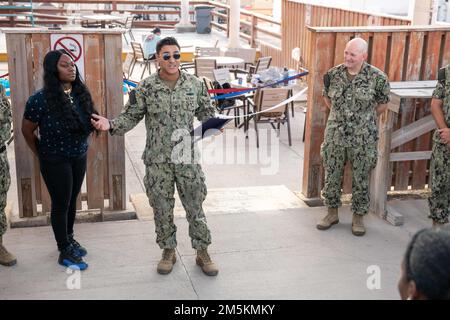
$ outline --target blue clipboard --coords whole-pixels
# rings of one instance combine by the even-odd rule
[[[209,136],[213,135],[213,133],[208,134],[208,130],[214,129],[219,130],[224,127],[227,123],[231,121],[232,119],[214,117],[205,121],[200,125],[196,127],[192,132],[191,130],[191,136],[194,137],[198,138],[195,142]]]

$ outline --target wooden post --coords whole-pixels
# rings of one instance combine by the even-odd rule
[[[51,34],[83,34],[85,82],[91,93],[95,106],[101,115],[112,117],[118,115],[122,107],[123,102],[122,87],[122,63],[121,59],[122,45],[122,32],[115,30],[80,29],[72,30],[55,30],[20,28],[6,28],[2,30],[6,35],[8,58],[8,67],[10,75],[12,111],[15,131],[14,140],[17,179],[18,183],[19,218],[29,218],[46,214],[50,209],[51,202],[47,190],[39,172],[39,163],[32,154],[20,132],[22,119],[26,102],[33,92],[43,87],[43,68],[42,64],[45,54],[52,49],[50,41]],[[105,132],[96,137],[92,138],[88,153],[87,174],[87,195],[79,198],[87,202],[88,208],[103,211],[105,200],[109,200],[111,210],[126,210],[125,167],[124,137],[111,137]],[[42,203],[42,212],[38,212],[37,204]],[[82,208],[78,203],[77,208]]]
[[[123,137],[118,136],[108,137],[108,181],[110,193],[109,196],[110,201],[109,206],[109,210],[126,210],[125,158],[125,147]],[[122,78],[122,65],[121,60],[113,58],[121,55],[121,38],[108,35],[105,35],[105,60],[115,64],[106,69],[106,109],[108,118],[113,118],[119,115],[123,105],[123,98],[121,82]]]
[[[227,15],[227,38],[229,38],[230,34],[230,9],[228,8],[226,9]]]
[[[50,45],[50,34],[32,34],[33,52],[34,79],[32,91],[33,92],[43,87],[43,76],[44,72],[43,67],[43,61],[38,61],[39,58],[44,57],[47,52]],[[34,156],[34,165],[36,184],[36,197],[42,205],[42,212],[45,213],[50,212],[51,208],[51,200],[46,186],[40,173],[40,168],[38,159]]]
[[[252,15],[251,18],[252,25],[251,28],[251,34],[250,45],[253,49],[254,48],[256,47],[256,43],[257,29],[256,31],[257,20],[256,16]]]
[[[393,95],[389,104],[388,110],[387,110],[380,116],[379,127],[378,158],[376,168],[372,171],[370,193],[371,202],[370,203],[370,211],[377,214],[384,219],[387,213],[386,206],[387,192],[390,187],[391,183],[389,166],[390,164],[391,142],[393,122],[394,118],[400,107],[400,100],[397,96]]]
[[[307,118],[305,132],[305,143],[302,194],[305,198],[305,202],[312,205],[321,203],[320,199],[320,195],[323,184],[323,173],[322,160],[320,154],[320,146],[323,141],[328,109],[325,104],[322,96],[323,82],[318,79],[323,79],[323,75],[333,66],[335,54],[335,34],[324,32],[317,32],[311,29],[311,52],[310,56],[312,60],[310,64],[310,75],[308,78],[308,97]]]
[[[13,114],[13,125],[16,131],[14,135],[14,143],[16,166],[16,172],[19,206],[19,213],[20,217],[32,217],[37,216],[35,178],[32,152],[28,147],[23,136],[17,128],[21,128],[22,118],[27,100],[32,92],[32,85],[33,73],[29,71],[33,69],[32,60],[32,53],[31,36],[28,34],[15,34],[14,37],[7,34],[6,39],[8,55],[8,66],[10,81],[11,99]]]
[[[15,18],[14,16],[10,16],[9,19],[9,25],[10,27],[14,27],[15,23]],[[12,0],[8,0],[8,5],[12,6],[14,5],[14,1]],[[8,13],[14,13],[14,11],[10,10],[9,9]]]
[[[85,60],[85,69],[91,71],[86,74],[86,84],[90,91],[95,106],[101,115],[106,115],[104,80],[105,82],[104,40],[103,35],[95,34],[89,34],[84,36]],[[92,160],[88,162],[86,175],[87,177],[87,186],[88,208],[98,208],[103,209],[104,205],[103,199],[104,195],[103,191],[104,187],[104,171],[105,159],[104,155],[105,147],[105,133],[92,138],[90,147],[88,151],[88,157]]]

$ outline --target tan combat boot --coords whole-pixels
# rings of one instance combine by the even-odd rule
[[[328,208],[328,212],[326,216],[319,221],[316,226],[318,230],[325,230],[329,229],[332,225],[339,223],[338,212],[338,208]]]
[[[176,261],[176,258],[175,249],[164,249],[162,254],[162,258],[159,262],[157,268],[157,272],[160,274],[168,274],[171,272]]]
[[[202,250],[197,250],[197,254],[196,261],[197,265],[199,265],[204,273],[209,276],[215,276],[217,275],[219,271],[217,267],[214,262],[213,263],[206,249]]]
[[[17,262],[16,258],[13,254],[9,253],[3,245],[2,240],[2,236],[0,236],[0,265],[8,266],[12,266],[16,264]]]
[[[352,231],[353,235],[358,236],[362,236],[366,233],[365,228],[363,222],[363,215],[353,214],[352,227]]]

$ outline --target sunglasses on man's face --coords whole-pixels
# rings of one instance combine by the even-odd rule
[[[163,60],[167,61],[168,60],[172,57],[176,60],[179,60],[181,56],[180,53],[174,53],[172,56],[168,53],[164,53],[162,56]]]

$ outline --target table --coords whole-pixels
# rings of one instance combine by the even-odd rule
[[[217,67],[227,67],[240,65],[245,63],[244,59],[236,57],[222,56],[206,56],[202,57],[199,57],[195,59],[212,59],[216,60]]]
[[[230,85],[230,86],[234,88],[245,88],[249,89],[257,87],[255,85],[249,82],[248,82],[246,78],[241,78],[241,82],[240,79],[231,80]],[[238,127],[241,128],[243,124],[244,126],[244,131],[247,132],[251,118],[247,117],[247,114],[249,114],[249,110],[248,103],[247,104],[247,109],[244,105],[244,112],[245,114],[244,123]],[[281,87],[290,89],[289,90],[288,98],[292,97],[293,93],[293,89],[294,85],[289,85],[287,86],[281,86]],[[288,104],[291,106],[292,115],[294,118],[294,101],[292,101]],[[257,98],[257,93],[259,89],[255,91],[255,95],[254,96],[256,100]],[[247,95],[251,95],[253,98],[253,93],[247,93]],[[254,101],[255,106],[256,105],[257,101]],[[306,116],[305,118],[305,125],[306,123]],[[248,138],[248,132],[246,137]],[[304,142],[304,138],[303,136],[303,140]]]
[[[395,82],[391,83],[391,100],[388,105],[388,109],[384,114],[380,115],[379,129],[378,158],[377,164],[372,174],[370,190],[371,204],[371,211],[379,215],[395,226],[403,224],[403,216],[391,208],[387,204],[387,191],[391,188],[392,174],[389,162],[419,160],[431,159],[431,151],[399,152],[392,152],[393,149],[418,137],[426,133],[435,129],[436,125],[432,115],[424,117],[393,132],[394,120],[399,112],[403,101],[406,99],[428,99],[432,97],[432,93],[435,88],[437,81],[407,81],[403,82]]]
[[[125,18],[121,16],[117,16],[106,14],[93,14],[91,15],[85,15],[81,16],[82,22],[82,23],[85,22],[87,26],[89,25],[89,21],[95,21],[100,23],[101,27],[101,28],[105,28],[106,24],[106,22],[109,22],[117,20],[122,20]]]

